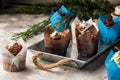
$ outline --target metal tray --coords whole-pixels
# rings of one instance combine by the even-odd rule
[[[114,46],[120,47],[120,40],[116,41],[113,45],[109,45],[99,44],[99,46],[98,53],[94,56],[88,59],[84,60],[72,59],[74,61],[72,63],[67,65],[68,66],[75,67],[76,68],[80,68],[80,69],[86,66],[89,67],[91,67],[95,69],[96,68],[100,66],[101,65],[103,65],[105,59],[110,50],[112,49],[116,50],[114,48]],[[50,53],[46,53],[45,51],[44,44],[44,40],[42,40],[37,43],[29,47],[29,50],[33,53],[39,52],[38,51],[43,53],[43,56],[41,58],[42,60],[46,60],[52,62],[56,62],[63,59],[68,58],[70,57],[67,57],[56,55]]]

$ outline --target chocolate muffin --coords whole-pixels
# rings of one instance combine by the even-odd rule
[[[107,19],[109,20],[104,21],[104,25],[105,24],[107,28],[111,28],[115,23],[111,20]]]
[[[97,53],[98,48],[99,36],[98,32],[94,26],[93,25],[91,26],[86,30],[83,32],[85,33],[80,33],[79,30],[84,30],[83,28],[81,29],[79,28],[81,27],[76,26],[76,31],[77,45],[79,56],[79,58],[89,58],[93,56]]]
[[[49,28],[48,27],[44,34],[44,38],[45,52],[46,52],[58,55],[63,56],[67,55],[66,54],[66,51],[69,44],[70,38],[70,30],[69,29],[65,29],[65,30],[59,33],[58,33],[53,37],[50,36],[51,33],[52,35],[52,30]]]
[[[12,72],[15,72],[20,71],[25,69],[26,58],[26,54],[27,50],[23,52],[20,51],[23,49],[23,45],[22,47],[21,43],[17,42],[13,42],[15,43],[10,44],[6,46],[5,45],[6,52],[3,53],[3,66],[4,70]]]

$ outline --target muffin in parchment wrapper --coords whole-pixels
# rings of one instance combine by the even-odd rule
[[[51,36],[52,32],[53,31],[49,28],[47,28],[44,34],[44,38],[45,52],[46,52],[58,55],[65,56],[66,54],[67,48],[69,44],[70,38],[70,30],[69,29],[65,29],[64,31],[56,33],[56,35],[55,36]]]
[[[106,59],[104,64],[105,64],[106,71],[108,79],[109,80],[119,80],[120,78],[120,51],[115,52],[114,50],[110,50],[110,51]]]
[[[80,21],[77,16],[72,23],[71,25],[72,39],[72,50],[70,58],[71,57],[81,59],[85,59],[89,58],[93,56],[97,53],[99,40],[99,32],[95,22],[94,23],[92,19],[90,19],[87,21]],[[77,53],[72,53],[75,52]]]
[[[68,22],[64,21],[66,22],[62,22],[64,17],[69,18],[69,17],[71,14],[71,13],[66,7],[62,5],[58,10],[52,13],[51,14],[50,18],[51,26],[48,27],[50,28],[47,28],[44,34],[44,38],[45,52],[46,52],[62,56],[66,56],[67,47],[68,47],[70,39],[70,29],[68,29]]]
[[[110,45],[114,44],[119,38],[120,40],[120,17],[119,17],[115,19],[110,21],[110,20],[101,14],[100,13],[98,20],[98,25],[100,38],[100,42],[109,46]]]
[[[24,70],[26,65],[26,61],[27,47],[25,43],[22,38],[20,38],[16,41],[10,42],[10,44],[9,44],[4,47],[2,55],[3,59],[3,66],[4,70],[12,72],[16,72],[19,71]]]

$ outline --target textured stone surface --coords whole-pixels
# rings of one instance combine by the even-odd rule
[[[82,69],[82,70],[69,67],[65,66],[63,66],[46,71],[38,69],[32,62],[32,55],[33,55],[29,50],[27,54],[26,70],[19,72],[8,72],[4,70],[3,71],[2,58],[2,54],[0,54],[0,80],[107,80],[107,77],[105,69],[103,64],[95,69]],[[42,20],[47,18],[47,16],[41,15],[19,15],[21,14],[15,15],[10,15],[6,14],[4,15],[0,15],[0,53],[4,52],[2,50],[3,44],[5,44],[5,41],[11,38],[12,33],[14,32],[18,32],[26,30],[28,28],[27,25],[28,25],[42,21]],[[40,34],[31,39],[27,41],[27,45],[29,46],[39,41],[39,39],[43,39],[43,35],[41,34]],[[49,63],[49,62],[42,61],[42,62]],[[100,63],[98,61],[98,63],[96,65]]]

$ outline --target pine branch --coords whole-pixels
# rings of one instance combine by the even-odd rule
[[[50,22],[48,18],[47,20],[45,20],[39,23],[35,24],[31,26],[30,27],[30,28],[23,32],[18,33],[14,33],[12,37],[13,40],[15,40],[21,37],[26,41],[27,40],[40,32],[44,32],[48,24],[50,24]]]
[[[114,6],[116,6],[107,1],[95,0],[94,2],[90,0],[68,0],[70,1],[66,0],[63,0],[61,3],[57,4],[37,4],[30,7],[31,8],[27,7],[28,8],[22,9],[25,11],[20,10],[18,11],[26,12],[26,10],[28,14],[30,10],[31,12],[32,10],[34,11],[29,13],[37,13],[36,11],[42,11],[42,14],[43,13],[47,13],[51,11],[51,9],[56,10],[62,5],[66,6],[72,13],[72,16],[68,17],[69,18],[63,17],[62,20],[58,23],[57,23],[54,29],[51,30],[55,31],[53,30],[58,30],[58,29],[60,25],[60,24],[67,23],[69,24],[70,21],[72,21],[70,20],[74,18],[74,15],[79,17],[81,19],[87,20],[91,17],[93,18],[97,18],[99,13],[101,13],[106,16],[109,17],[111,13],[114,9]],[[50,23],[49,19],[47,20],[45,20],[39,23],[33,25],[28,29],[24,32],[16,33],[12,36],[12,39],[17,39],[17,38],[21,37],[25,40],[26,40],[32,37],[40,32],[44,31],[45,30],[47,25]],[[65,25],[65,29],[68,26],[68,25]],[[39,13],[37,14],[41,13],[41,12],[37,12]]]

